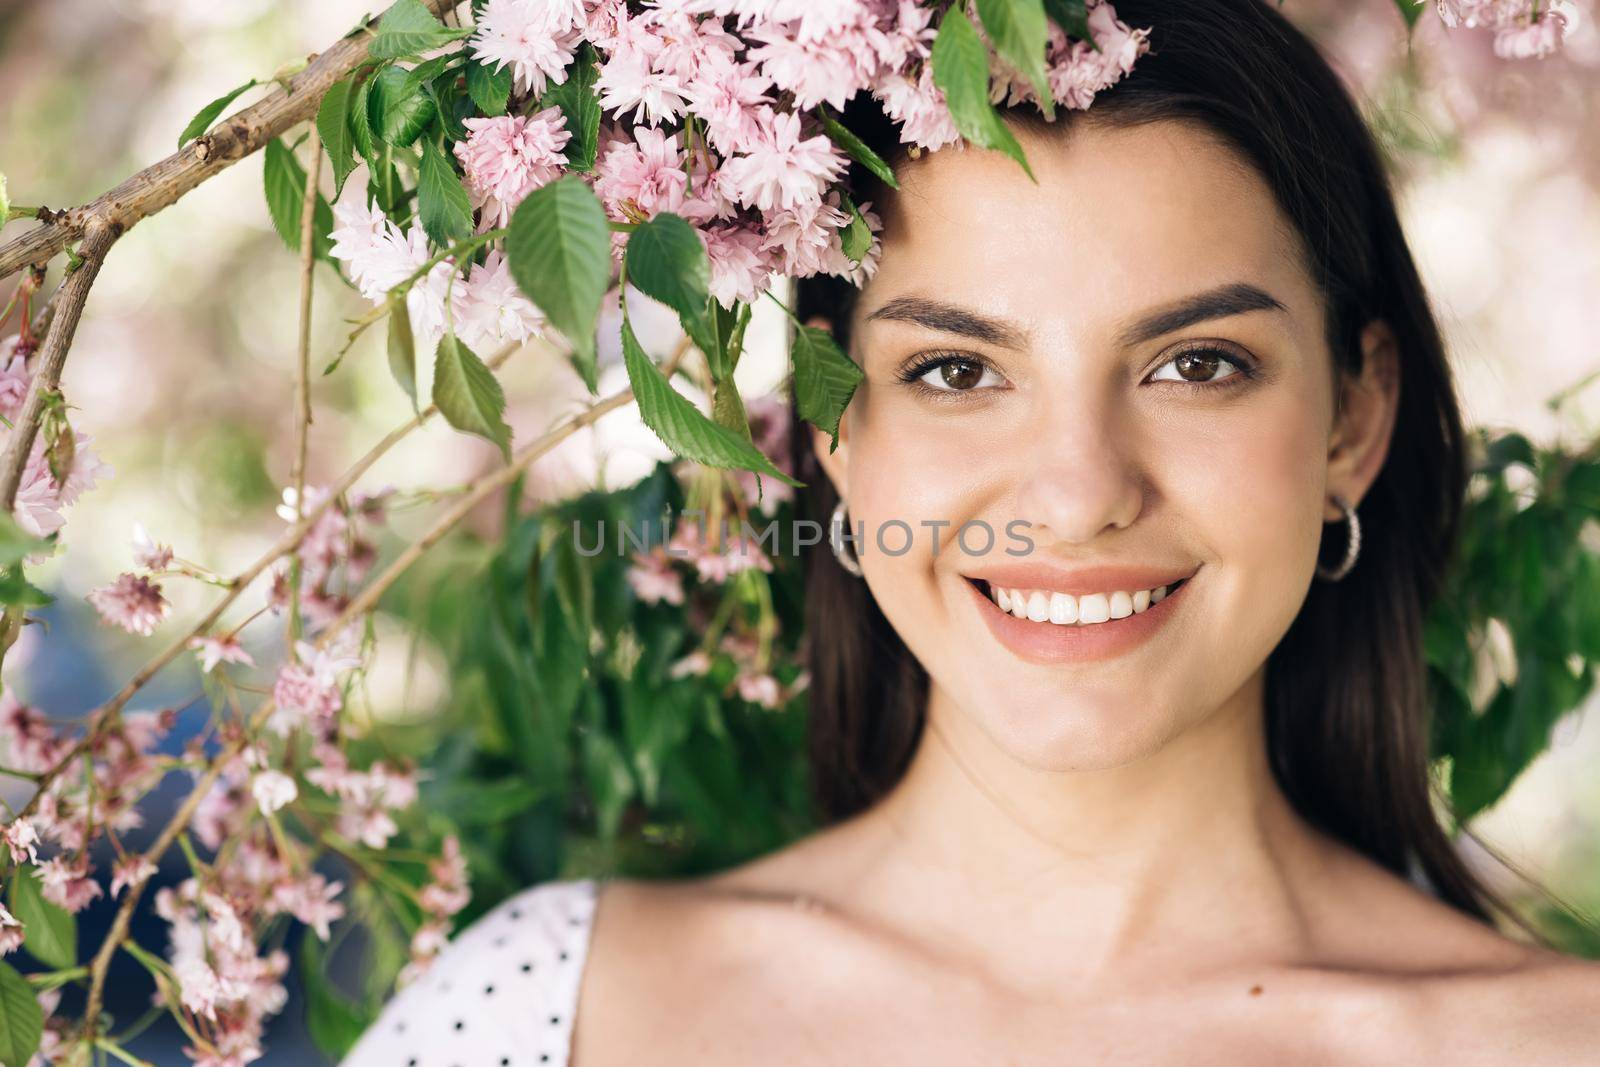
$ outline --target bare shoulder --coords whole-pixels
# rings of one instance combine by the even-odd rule
[[[1513,967],[1488,969],[1435,983],[1430,993],[1436,1025],[1466,1052],[1495,1050],[1509,1062],[1531,1065],[1570,1065],[1593,1063],[1600,1058],[1600,964],[1547,949],[1516,943],[1522,960]]]

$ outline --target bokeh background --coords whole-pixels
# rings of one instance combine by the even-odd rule
[[[46,611],[50,640],[31,629],[7,662],[9,679],[26,701],[63,718],[77,717],[104,699],[151,653],[148,644],[101,626],[83,596],[128,567],[135,521],[187,559],[227,574],[252,561],[283,529],[273,513],[290,472],[298,265],[274,233],[262,195],[259,155],[225,172],[120,240],[92,295],[63,383],[76,426],[115,473],[68,511],[67,548],[33,578],[59,599]],[[1517,429],[1536,443],[1577,445],[1600,436],[1600,363],[1594,295],[1600,292],[1600,40],[1593,3],[1581,3],[1563,53],[1543,61],[1497,60],[1487,34],[1446,30],[1429,11],[1410,42],[1391,0],[1284,0],[1283,11],[1321,41],[1362,101],[1394,162],[1407,230],[1444,327],[1470,425]],[[14,202],[62,207],[86,201],[174,149],[178,133],[202,105],[248,78],[262,78],[340,36],[373,7],[347,0],[0,0],[0,161]],[[1594,696],[1556,725],[1550,748],[1473,827],[1486,841],[1577,907],[1600,914],[1600,703]],[[379,331],[371,332],[333,375],[317,379],[309,485],[329,482],[410,412],[386,370]],[[379,657],[362,695],[363,712],[388,721],[425,721],[451,706],[454,682],[448,652],[417,637],[393,601],[379,620]],[[626,409],[571,440],[533,468],[523,490],[539,501],[636,479],[667,454]],[[392,524],[401,538],[422,525],[419,507],[497,462],[493,447],[440,426],[416,434],[386,457],[365,483],[400,489]],[[583,390],[559,359],[533,343],[503,371],[516,438],[526,439],[581,402]],[[312,365],[325,364],[366,302],[319,264]],[[779,383],[783,324],[763,306],[739,378],[747,396]],[[297,997],[269,1032],[268,1064],[322,1063],[305,1034]],[[195,661],[185,656],[144,693],[135,707],[182,706],[203,696]],[[179,1062],[175,1037],[157,1027],[134,1050],[158,1063]],[[200,586],[168,584],[176,618],[190,617],[209,598]],[[91,944],[113,910],[103,900],[82,915],[82,937]],[[500,501],[473,518],[468,532],[493,538],[504,511]],[[1468,845],[1493,882],[1515,895],[1521,883]],[[109,1006],[128,1010],[149,990],[139,979]],[[624,377],[611,352],[602,392]],[[160,923],[135,931],[161,946]],[[245,640],[263,663],[279,654]],[[161,879],[183,877],[181,859]]]

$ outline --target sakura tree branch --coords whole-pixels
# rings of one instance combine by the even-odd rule
[[[278,559],[297,550],[311,529],[334,502],[347,491],[390,449],[439,413],[436,405],[432,405],[391,431],[340,477],[326,497],[286,531],[283,537],[252,564],[224,583],[227,591],[202,618],[137,671],[115,695],[92,712],[85,735],[53,765],[37,775],[37,789],[15,818],[31,817],[50,785],[78,759],[90,751],[116,723],[123,708],[156,674],[186,650],[190,639],[208,631],[248,587]],[[486,361],[490,370],[497,370],[522,346],[510,345]]]
[[[0,279],[29,264],[43,263],[61,252],[71,241],[89,233],[92,224],[100,224],[118,234],[167,207],[206,180],[253,153],[294,126],[313,117],[326,91],[367,60],[373,22],[354,34],[341,39],[325,51],[310,57],[307,67],[261,101],[238,112],[169,157],[139,172],[91,203],[59,211],[39,209],[41,224],[0,248]],[[453,8],[458,0],[422,0],[435,13]]]
[[[321,137],[313,133],[301,214],[300,237],[300,289],[298,355],[296,378],[296,417],[297,449],[292,462],[291,480],[294,490],[294,513],[297,520],[304,515],[305,476],[307,463],[309,430],[312,419],[309,364],[310,360],[312,299],[314,288],[314,222],[322,155]],[[292,567],[286,625],[286,647],[291,648],[299,633],[299,567],[296,561]]]
[[[333,641],[350,622],[372,610],[386,590],[431,547],[439,542],[480,503],[512,482],[527,466],[583,427],[591,425],[604,415],[633,401],[633,390],[629,388],[585,408],[514,453],[509,463],[472,482],[467,493],[440,517],[420,539],[408,546],[380,576],[368,584],[323,632],[314,645],[321,650]],[[267,722],[277,705],[269,697],[253,712],[249,724],[218,753],[143,856],[151,864],[157,863],[186,827],[206,794],[212,789],[231,760],[239,756]],[[147,881],[130,888],[119,907],[112,924],[90,965],[90,984],[84,1014],[83,1038],[91,1041],[103,1000],[104,985],[111,958],[127,936],[133,912]],[[689,347],[686,340],[673,356],[667,372],[683,357]]]

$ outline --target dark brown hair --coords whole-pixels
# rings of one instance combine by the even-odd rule
[[[1400,355],[1399,411],[1387,461],[1358,510],[1365,535],[1357,565],[1341,582],[1314,581],[1298,616],[1267,661],[1265,735],[1274,778],[1302,818],[1405,878],[1421,872],[1441,900],[1485,922],[1511,913],[1466,867],[1432,809],[1429,768],[1430,695],[1423,651],[1423,625],[1454,552],[1468,474],[1464,429],[1441,337],[1401,228],[1382,158],[1355,103],[1317,47],[1262,0],[1117,0],[1118,16],[1133,27],[1151,27],[1150,49],[1127,78],[1098,95],[1088,112],[1059,112],[1058,123],[1089,121],[1131,126],[1170,120],[1194,122],[1215,133],[1258,170],[1298,232],[1327,307],[1326,336],[1337,368],[1355,375],[1361,371],[1360,333],[1367,322],[1382,318],[1392,329]],[[823,821],[839,820],[869,807],[899,781],[920,739],[928,690],[926,673],[879,610],[864,583],[839,567],[825,539],[807,556],[807,621],[811,678],[810,759],[814,797]],[[836,278],[802,280],[795,308],[801,321],[823,317],[847,351],[856,289]],[[826,523],[837,499],[812,452],[810,432],[793,434],[806,517]],[[871,98],[857,97],[843,121],[894,163],[905,157],[896,133]],[[859,197],[882,200],[887,191],[857,165],[851,172]],[[1335,562],[1345,549],[1346,525],[1329,526],[1321,558]]]

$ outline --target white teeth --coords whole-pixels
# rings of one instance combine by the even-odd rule
[[[1075,596],[1058,592],[990,586],[990,593],[998,607],[1020,619],[1063,625],[1097,624],[1143,612],[1167,597],[1171,586],[1134,591],[1116,591]]]
[[[1069,624],[1077,622],[1078,614],[1078,605],[1075,597],[1060,592],[1051,594],[1050,613],[1050,622],[1057,624]]]
[[[1110,616],[1109,597],[1103,593],[1085,594],[1079,598],[1079,623],[1101,623],[1109,620]]]

